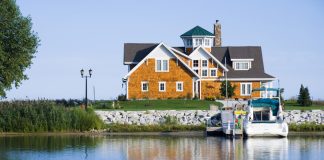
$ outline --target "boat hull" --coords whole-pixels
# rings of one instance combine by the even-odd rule
[[[260,137],[287,137],[288,133],[288,127],[287,123],[283,122],[282,123],[274,122],[259,122],[257,123],[249,122],[244,125],[244,134],[249,137],[255,137],[253,136]]]

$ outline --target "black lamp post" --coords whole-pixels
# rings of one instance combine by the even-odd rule
[[[88,102],[87,95],[87,78],[91,78],[92,74],[92,69],[89,69],[89,75],[84,75],[84,70],[82,69],[80,70],[81,74],[81,77],[84,78],[85,78],[85,109],[87,109]]]

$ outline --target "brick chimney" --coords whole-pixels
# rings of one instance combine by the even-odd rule
[[[214,46],[217,47],[221,47],[222,43],[221,36],[221,23],[220,25],[219,20],[216,20],[216,23],[214,25],[214,37],[215,35],[214,42]]]

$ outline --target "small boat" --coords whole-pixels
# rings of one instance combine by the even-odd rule
[[[252,92],[259,91],[265,93],[263,98],[253,99],[249,100],[247,111],[247,116],[244,121],[244,132],[246,136],[275,136],[286,137],[288,134],[288,127],[287,123],[283,119],[283,115],[282,106],[280,100],[280,88],[266,88],[265,87],[261,88],[253,89]],[[267,94],[270,92],[277,92],[277,97],[271,95],[273,94]]]

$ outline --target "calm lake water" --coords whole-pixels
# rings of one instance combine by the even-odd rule
[[[135,160],[140,159],[183,159],[187,160],[194,159],[286,159],[303,159],[307,160],[320,159],[324,157],[324,137],[300,137],[278,138],[259,138],[239,139],[233,140],[220,137],[202,137],[146,136],[68,136],[4,136],[0,137],[0,160],[15,159],[33,160],[38,159],[63,160],[94,159],[107,159],[112,160],[133,159]]]

